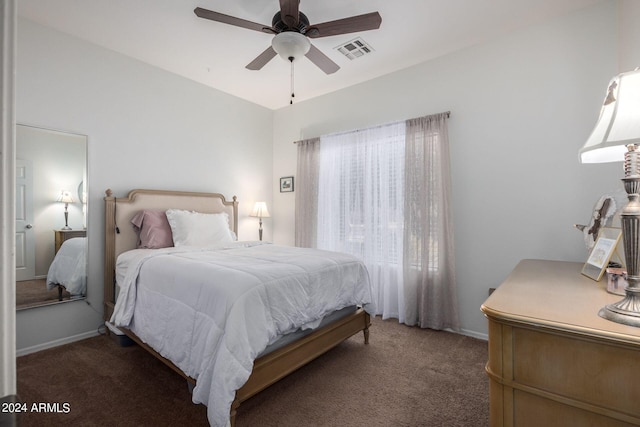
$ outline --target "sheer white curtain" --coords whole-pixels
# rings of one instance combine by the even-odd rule
[[[404,322],[404,302],[402,262],[403,217],[404,145],[405,126],[402,122],[359,131],[321,137],[318,195],[317,248],[345,252],[358,256],[366,263],[372,282],[377,313],[386,318],[392,317]]]
[[[376,311],[383,319],[396,318],[403,323],[436,329],[458,329],[458,316],[455,290],[453,240],[449,202],[449,163],[446,127],[447,113],[395,123],[357,131],[330,135],[298,143],[298,189],[301,193],[296,196],[296,244],[355,254],[366,263],[372,282]]]

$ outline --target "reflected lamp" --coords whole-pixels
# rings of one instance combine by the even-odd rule
[[[60,202],[65,204],[64,213],[65,222],[65,226],[61,229],[64,230],[71,230],[71,229],[68,225],[68,204],[74,202],[74,200],[72,196],[70,191],[65,190],[61,190],[60,194],[56,200],[56,202]]]

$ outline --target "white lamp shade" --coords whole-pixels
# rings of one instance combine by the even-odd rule
[[[618,75],[612,79],[609,85],[597,124],[585,144],[579,152],[581,163],[599,163],[619,161],[623,161],[627,144],[640,144],[640,70],[636,70]]]
[[[64,190],[62,190],[60,194],[56,200],[57,202],[68,203],[73,203],[74,201],[70,191]]]
[[[298,59],[305,55],[310,50],[310,42],[307,37],[299,33],[290,31],[286,31],[278,34],[272,39],[272,47],[281,57],[287,60],[290,58]]]
[[[263,218],[268,217],[270,217],[267,207],[265,202],[256,202],[250,216],[255,217]]]

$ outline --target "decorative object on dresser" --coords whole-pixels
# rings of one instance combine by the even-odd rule
[[[617,253],[618,248],[621,235],[621,229],[606,227],[600,229],[595,243],[582,270],[582,274],[594,280],[599,281],[605,272],[610,262]]]
[[[263,230],[262,223],[262,218],[269,218],[270,216],[269,212],[266,205],[266,202],[256,202],[252,211],[250,215],[252,217],[259,217],[259,240],[262,241]]]
[[[66,190],[62,190],[60,194],[56,200],[58,202],[64,203],[65,205],[64,210],[65,226],[61,229],[64,230],[71,230],[71,229],[68,225],[68,204],[74,202],[74,200],[70,192]]]
[[[626,295],[625,293],[625,289],[627,285],[626,272],[623,268],[615,267],[610,267],[606,269],[607,275],[607,292],[622,296]]]
[[[192,396],[194,402],[207,404],[210,424],[218,425],[234,424],[236,410],[242,402],[324,353],[361,330],[367,343],[370,318],[364,307],[372,300],[365,266],[349,255],[304,248],[287,247],[252,241],[237,242],[238,200],[228,201],[221,194],[151,190],[133,190],[125,197],[116,199],[108,189],[105,199],[105,218],[104,319],[118,327],[129,337],[195,385]],[[158,210],[165,212],[175,245],[152,250],[140,248],[140,237],[132,225],[139,212]],[[198,247],[176,244],[176,231],[183,231],[188,237],[201,234],[202,228],[186,228],[187,217],[177,229],[171,218],[178,211],[194,214],[199,225],[206,217],[208,223],[224,221],[224,242]],[[305,323],[299,325],[289,315],[293,310]],[[316,307],[323,301],[331,303],[326,308]],[[330,301],[323,296],[332,294],[336,296]],[[296,286],[289,286],[294,274]],[[167,317],[166,312],[181,314]],[[283,291],[290,298],[281,298]]]
[[[637,364],[640,359],[640,329],[627,325],[609,321],[595,314],[601,306],[613,303],[620,297],[606,292],[604,280],[596,284],[581,274],[582,263],[539,260],[522,260],[507,278],[484,303],[481,308],[489,323],[489,359],[486,368],[490,381],[490,423],[491,427],[512,426],[617,426],[640,425],[640,371]]]
[[[640,142],[640,69],[620,74],[612,79],[608,87],[599,118],[594,129],[580,152],[580,158],[583,163],[596,163],[620,161],[624,152],[624,187],[628,195],[629,203],[622,209],[621,218],[628,286],[625,291],[626,295],[623,300],[607,305],[599,311],[599,315],[614,322],[640,327],[640,151],[637,146]]]
[[[574,227],[582,232],[587,251],[591,251],[597,239],[600,229],[604,227],[609,227],[620,228],[620,214],[623,207],[627,204],[628,200],[627,193],[621,188],[605,194],[600,197],[594,206],[591,212],[591,218],[587,224],[574,224]]]

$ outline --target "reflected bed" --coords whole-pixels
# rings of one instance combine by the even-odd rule
[[[63,288],[73,296],[84,296],[86,293],[86,283],[87,279],[86,275],[87,255],[86,257],[87,248],[86,237],[76,237],[64,241],[57,253],[48,271],[46,283],[47,289],[51,290],[57,287],[61,298]]]

